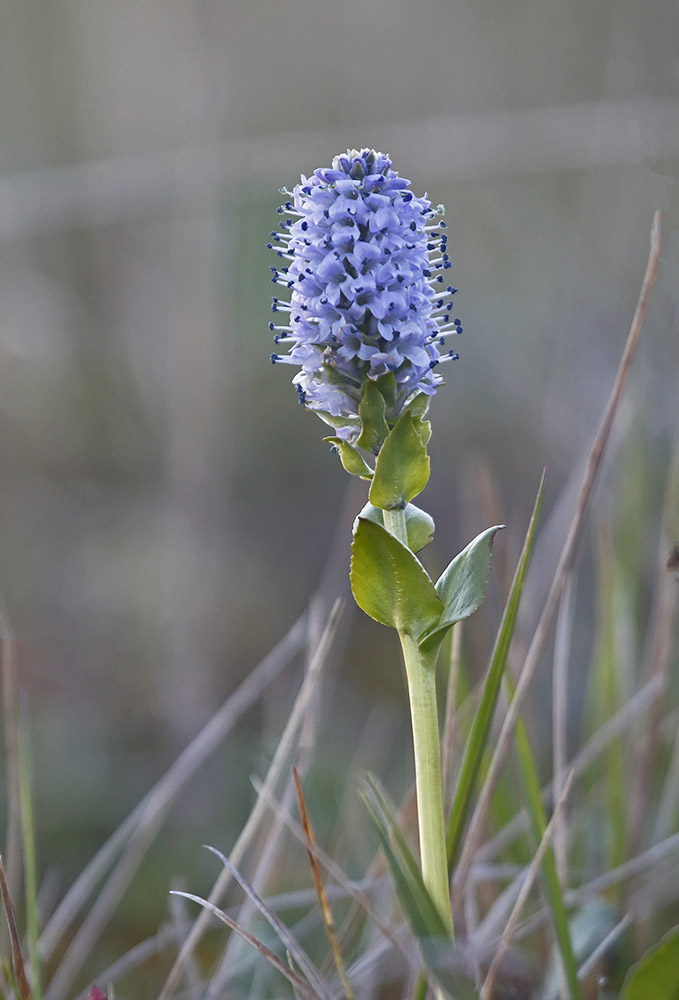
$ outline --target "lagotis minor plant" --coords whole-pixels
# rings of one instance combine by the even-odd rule
[[[422,882],[435,916],[433,936],[453,937],[443,805],[435,668],[439,647],[452,625],[472,614],[483,600],[495,527],[484,532],[453,560],[435,584],[414,554],[432,540],[434,524],[430,516],[411,503],[428,482],[430,466],[426,448],[432,430],[425,417],[431,397],[442,382],[438,366],[458,355],[446,347],[448,337],[462,332],[459,319],[450,317],[455,288],[444,286],[443,272],[450,268],[443,221],[435,222],[443,210],[412,194],[409,181],[398,176],[386,155],[365,149],[336,156],[330,168],[320,168],[285,194],[289,199],[278,211],[286,218],[270,245],[286,263],[273,268],[273,281],[289,290],[289,301],[273,298],[273,311],[288,321],[270,325],[276,345],[288,347],[288,354],[273,353],[271,360],[300,368],[293,381],[303,405],[318,414],[336,433],[326,439],[338,453],[345,470],[370,482],[369,501],[355,521],[350,582],[357,604],[374,619],[397,629],[404,657],[411,710],[416,777]]]

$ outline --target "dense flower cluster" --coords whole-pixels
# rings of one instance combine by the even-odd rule
[[[288,346],[288,354],[271,354],[271,360],[301,367],[293,380],[303,404],[316,411],[346,439],[354,440],[359,430],[358,407],[364,382],[393,371],[396,382],[396,401],[387,417],[391,424],[410,397],[421,392],[432,395],[442,380],[436,369],[440,361],[458,357],[453,350],[440,351],[447,336],[462,332],[459,319],[449,319],[455,288],[443,288],[443,271],[449,268],[444,222],[434,223],[442,208],[434,210],[427,199],[415,197],[409,189],[410,182],[396,174],[387,155],[365,149],[336,156],[330,168],[318,168],[310,179],[303,176],[291,192],[282,190],[290,198],[278,211],[286,217],[270,246],[288,264],[273,268],[272,280],[290,290],[290,300],[273,299],[273,312],[287,314],[283,325],[270,324],[276,344]]]

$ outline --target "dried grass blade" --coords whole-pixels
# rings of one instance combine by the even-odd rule
[[[564,976],[561,993],[573,1000],[582,1000],[577,974],[577,969],[566,908],[551,844],[546,844],[543,853],[543,880],[551,915],[554,933],[562,964],[560,974]],[[519,717],[516,728],[515,741],[520,773],[533,833],[538,842],[542,842],[548,824],[541,796],[537,767],[523,718]],[[508,674],[504,676],[510,699],[514,693],[513,684]],[[556,835],[561,822],[552,818],[551,825]],[[568,779],[570,788],[575,774],[571,771]],[[559,802],[563,799],[560,793]]]
[[[254,935],[231,918],[221,909],[206,899],[194,894],[180,890],[170,890],[171,894],[196,902],[208,912],[216,917],[253,947],[268,961],[296,988],[303,991],[305,995],[316,996],[308,982],[290,968],[270,949]]]
[[[342,602],[338,599],[331,610],[322,635],[314,651],[311,661],[269,768],[265,781],[266,789],[273,789],[283,773],[297,733],[305,714],[309,700],[334,638],[342,610]],[[207,913],[202,913],[196,920],[183,944],[157,1000],[168,1000],[174,994],[186,962],[195,949],[206,926]],[[249,845],[263,818],[264,808],[262,801],[258,799],[231,852],[231,857],[240,863],[240,859]],[[210,903],[217,903],[222,897],[232,878],[231,872],[225,867],[215,882],[209,897]]]
[[[5,874],[4,864],[0,855],[0,886],[8,927],[11,945],[12,961],[17,984],[22,1000],[31,1000],[32,994],[27,980],[13,908]]]
[[[227,699],[217,712],[103,846],[77,879],[58,907],[41,936],[39,950],[45,963],[119,851],[121,856],[96,900],[92,905],[51,980],[46,996],[51,1000],[63,1000],[102,930],[137,869],[173,802],[209,755],[214,752],[242,715],[260,695],[263,689],[287,664],[291,658],[301,647],[305,625],[303,617]]]
[[[572,569],[590,501],[619,402],[636,349],[649,305],[651,292],[658,276],[662,249],[661,212],[656,212],[652,228],[650,252],[638,302],[613,387],[590,452],[570,526],[548,594],[517,682],[515,696],[506,714],[495,748],[488,771],[469,825],[453,888],[453,905],[457,903],[469,874],[501,769],[506,759],[512,734],[524,699],[537,667],[542,649],[551,628],[566,580]]]
[[[599,962],[606,957],[614,943],[628,927],[632,926],[633,920],[633,916],[631,912],[627,912],[623,917],[601,941],[599,944],[580,967],[578,971],[578,976],[580,981],[584,981],[596,967]]]
[[[311,843],[299,825],[283,812],[280,805],[258,780],[253,780],[253,784],[258,794],[267,805],[281,817],[283,822],[294,836],[316,857],[333,879],[355,902],[356,911],[365,913],[372,925],[378,929],[394,949],[408,959],[406,952],[394,929],[387,925],[372,905],[365,892],[357,887],[330,857],[316,844]],[[376,876],[373,870],[376,866],[373,862],[366,877],[369,880]],[[386,866],[381,865],[381,871]]]
[[[20,716],[18,738],[20,793],[21,821],[25,892],[27,952],[34,990],[39,999],[42,995],[42,971],[38,946],[39,930],[37,857],[33,801],[33,773],[30,749],[29,728],[25,706],[22,702]]]
[[[493,988],[498,969],[515,933],[523,909],[541,866],[546,851],[550,844],[553,831],[571,788],[574,777],[571,773],[565,783],[562,794],[556,806],[551,819],[545,830],[537,850],[531,862],[524,882],[515,903],[502,936],[480,993],[480,1000],[489,1000],[493,995]]]
[[[7,860],[7,879],[13,890],[17,887],[22,864],[21,851],[21,803],[19,753],[19,721],[20,714],[17,672],[16,643],[4,602],[0,596],[0,677],[2,692],[2,713],[6,759],[7,783],[7,824],[5,840],[5,856]]]
[[[647,683],[643,688],[630,698],[628,702],[599,729],[592,736],[570,761],[568,769],[573,771],[576,778],[582,777],[610,743],[636,719],[646,712],[663,691],[663,686],[656,677]],[[528,814],[525,808],[519,811],[495,834],[479,848],[475,858],[476,863],[488,862],[500,855],[508,845],[528,828]],[[553,799],[553,783],[551,779],[541,790],[542,802],[547,803]]]
[[[347,1000],[355,1000],[353,990],[349,982],[336,933],[330,905],[325,890],[318,862],[314,851],[308,846],[307,851],[315,888],[326,933],[331,949],[335,966],[344,989]],[[301,782],[297,769],[293,767],[293,774],[299,811],[303,830],[311,845],[315,848],[316,843],[307,807]]]
[[[313,685],[305,710],[297,743],[297,764],[303,774],[313,757],[313,752],[319,728],[322,705],[322,677],[318,676],[318,682]],[[264,887],[277,863],[286,829],[279,816],[267,829],[266,839],[258,851],[256,865],[250,876],[251,884],[256,888]],[[202,1000],[221,1000],[235,963],[242,940],[236,936],[232,936],[225,947]],[[308,613],[308,637],[305,660],[307,674],[312,667],[316,651],[323,635],[324,615],[328,609],[318,593],[310,602]],[[243,925],[247,925],[251,916],[257,910],[247,896],[238,912],[236,919]],[[289,777],[282,800],[287,810],[291,809],[295,796],[293,779]],[[256,982],[249,991],[253,997],[257,995]]]
[[[332,995],[322,977],[301,945],[289,930],[268,906],[260,895],[248,882],[231,861],[221,851],[206,844],[207,849],[215,855],[230,872],[233,877],[257,907],[306,976],[313,988],[323,1000],[333,1000]]]

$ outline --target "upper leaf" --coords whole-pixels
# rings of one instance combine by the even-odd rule
[[[416,638],[438,621],[443,610],[443,605],[430,578],[413,553],[385,528],[374,521],[359,517],[352,546],[351,577],[352,590],[358,606],[376,620]]]
[[[470,616],[482,603],[486,589],[492,552],[492,545],[495,534],[504,526],[494,526],[481,533],[460,553],[451,562],[437,582],[436,590],[443,603],[444,607],[440,620],[420,635],[420,644],[424,651],[432,651],[443,639],[446,632],[453,624]]]
[[[426,423],[406,412],[398,420],[384,442],[379,453],[369,495],[370,502],[375,506],[387,510],[402,508],[423,490],[429,478],[430,463],[423,437],[423,430]]]

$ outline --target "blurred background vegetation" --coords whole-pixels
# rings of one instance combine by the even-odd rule
[[[613,450],[626,455],[615,503],[651,577],[666,464],[679,417],[677,296],[679,205],[679,6],[640,0],[342,0],[4,0],[0,36],[0,587],[14,629],[33,738],[41,868],[67,882],[232,689],[276,642],[319,589],[326,601],[346,591],[350,524],[365,499],[322,442],[322,424],[298,407],[287,369],[270,367],[268,232],[275,227],[279,191],[350,145],[385,150],[418,192],[446,205],[463,338],[433,407],[432,478],[423,502],[438,524],[435,560],[444,561],[486,524],[489,505],[509,527],[501,544],[510,566],[521,542],[543,464],[549,469],[543,560],[561,539],[558,502],[590,443],[619,359],[643,273],[653,211],[665,208],[666,264],[651,310]],[[291,694],[283,683],[198,779],[149,864],[154,894],[137,885],[138,919],[161,920],[170,878],[185,872],[200,892],[201,842],[228,848],[253,795],[248,778],[285,716]],[[370,711],[405,717],[405,700],[392,637],[348,608],[344,623],[353,636],[334,665],[332,707],[316,767],[340,772]],[[499,602],[499,587],[467,640],[485,654]],[[575,677],[584,678],[591,610],[583,587]],[[409,761],[405,737],[396,763]]]

